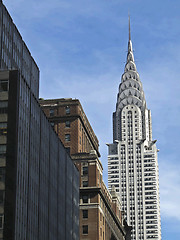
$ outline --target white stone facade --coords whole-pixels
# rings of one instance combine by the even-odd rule
[[[161,240],[160,206],[159,201],[159,182],[158,169],[156,141],[152,141],[151,113],[147,108],[141,81],[137,72],[133,54],[131,39],[129,37],[127,60],[119,88],[119,92],[117,97],[116,112],[113,113],[113,144],[108,144],[109,151],[108,160],[108,185],[110,191],[114,185],[116,190],[120,195],[122,206],[128,225],[132,225],[132,240]]]

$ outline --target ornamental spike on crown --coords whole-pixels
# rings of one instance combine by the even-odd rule
[[[132,46],[131,35],[130,20],[130,14],[129,17],[129,36],[128,47],[127,62],[127,63],[131,61],[132,62],[134,62],[134,58]],[[135,68],[136,70],[136,65]]]

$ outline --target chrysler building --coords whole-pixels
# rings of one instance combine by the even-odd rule
[[[132,226],[132,240],[161,240],[160,206],[159,199],[159,180],[157,156],[156,140],[152,140],[152,135],[151,112],[147,107],[143,88],[135,64],[132,46],[130,28],[130,19],[129,21],[129,35],[127,59],[118,92],[117,97],[116,110],[113,114],[113,144],[108,144],[108,182],[109,190],[115,187],[116,190],[119,194],[121,200],[122,206],[127,223]]]

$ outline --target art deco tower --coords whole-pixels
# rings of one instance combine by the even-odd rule
[[[119,91],[117,98],[116,110],[113,114],[113,144],[108,144],[109,151],[108,160],[108,183],[110,191],[114,185],[117,192],[119,192],[123,210],[128,224],[132,226],[132,239],[135,240],[161,240],[160,208],[159,201],[159,182],[158,169],[156,140],[152,140],[151,111],[147,109],[145,97],[141,82],[135,64],[132,46],[130,30],[130,20],[129,22],[129,35],[127,59],[124,71],[119,87]]]

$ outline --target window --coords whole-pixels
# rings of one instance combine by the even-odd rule
[[[66,150],[70,155],[70,147],[67,147]]]
[[[50,123],[53,128],[54,126],[54,122],[52,122]]]
[[[4,215],[2,214],[0,214],[0,229],[3,229],[4,221]]]
[[[102,238],[102,228],[100,228],[100,235]]]
[[[65,123],[65,127],[68,128],[70,128],[70,121],[66,121]]]
[[[6,145],[0,145],[0,153],[6,153]]]
[[[83,187],[88,187],[88,181],[83,181]]]
[[[83,218],[88,218],[88,210],[82,210],[83,214]]]
[[[0,204],[3,204],[4,200],[4,191],[2,190],[0,190]]]
[[[0,136],[3,135],[7,135],[7,123],[0,123]]]
[[[87,167],[83,167],[83,175],[88,175],[88,167],[86,166]]]
[[[70,114],[70,107],[68,106],[67,105],[65,109],[66,113],[66,114]]]
[[[5,167],[0,167],[0,181],[5,181]]]
[[[0,80],[0,92],[4,91],[8,91],[8,80]]]
[[[50,109],[49,114],[50,116],[54,116],[54,109]]]
[[[83,203],[88,203],[88,196],[87,195],[83,195],[82,198]]]
[[[70,134],[65,134],[65,141],[68,142],[70,141]]]
[[[1,101],[0,104],[0,113],[4,114],[7,113],[8,103],[7,101]]]
[[[82,226],[83,230],[83,234],[88,234],[88,225],[84,225]]]

